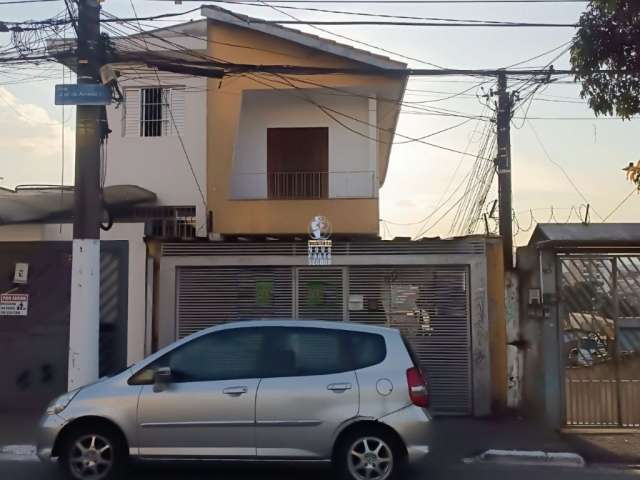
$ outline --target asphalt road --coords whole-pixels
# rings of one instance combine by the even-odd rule
[[[640,480],[640,471],[616,470],[593,468],[561,468],[549,466],[534,467],[528,466],[507,466],[482,464],[466,465],[459,462],[440,464],[425,462],[406,474],[402,480],[541,480]],[[300,467],[296,468],[256,467],[218,467],[210,465],[201,465],[185,467],[153,466],[135,466],[125,480],[301,480],[334,480],[333,472],[327,468]],[[62,480],[55,465],[44,465],[34,461],[0,461],[0,480]]]

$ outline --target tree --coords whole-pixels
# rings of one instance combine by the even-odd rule
[[[576,80],[582,81],[581,97],[587,99],[590,106],[596,115],[617,115],[626,119],[640,113],[640,0],[590,0],[587,10],[581,15],[578,28],[571,51],[571,61]]]

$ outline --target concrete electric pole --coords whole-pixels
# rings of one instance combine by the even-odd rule
[[[101,112],[102,106],[78,104],[76,116],[76,138],[73,243],[72,252],[71,306],[68,367],[68,389],[71,390],[97,380],[99,373],[99,307],[100,285],[100,223],[102,207],[100,184],[100,174]],[[77,86],[99,83],[98,51],[100,47],[99,4],[97,0],[78,0],[77,40]]]
[[[503,253],[505,269],[510,271],[513,266],[512,208],[511,163],[510,124],[511,119],[512,101],[507,89],[507,74],[499,71],[498,81],[497,144],[498,148],[497,157],[498,185],[499,213],[499,231],[503,244]]]

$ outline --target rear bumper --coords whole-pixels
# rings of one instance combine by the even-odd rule
[[[413,405],[411,405],[402,409],[378,419],[378,420],[394,429],[402,439],[407,449],[407,458],[410,464],[422,459],[429,453],[433,438],[433,430],[432,419],[427,410]]]
[[[46,462],[51,460],[53,448],[58,435],[66,423],[66,420],[57,415],[50,415],[44,414],[40,421],[38,428],[38,433],[37,448],[36,452],[41,461]]]

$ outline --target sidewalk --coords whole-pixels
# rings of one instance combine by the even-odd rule
[[[433,448],[434,456],[450,462],[459,459],[474,457],[490,449],[578,453],[588,464],[611,464],[640,465],[640,433],[622,433],[610,434],[570,432],[562,433],[547,428],[539,422],[527,419],[510,418],[457,418],[435,418],[436,438]]]
[[[0,412],[0,446],[11,445],[30,445],[35,444],[37,433],[37,425],[41,412],[30,410],[14,410],[7,412]]]
[[[562,435],[554,431],[543,427],[537,422],[512,418],[500,418],[438,417],[434,419],[435,435],[435,440],[432,452],[434,457],[449,462],[477,456],[490,449],[513,450],[540,450],[550,452],[571,452],[576,451]]]

